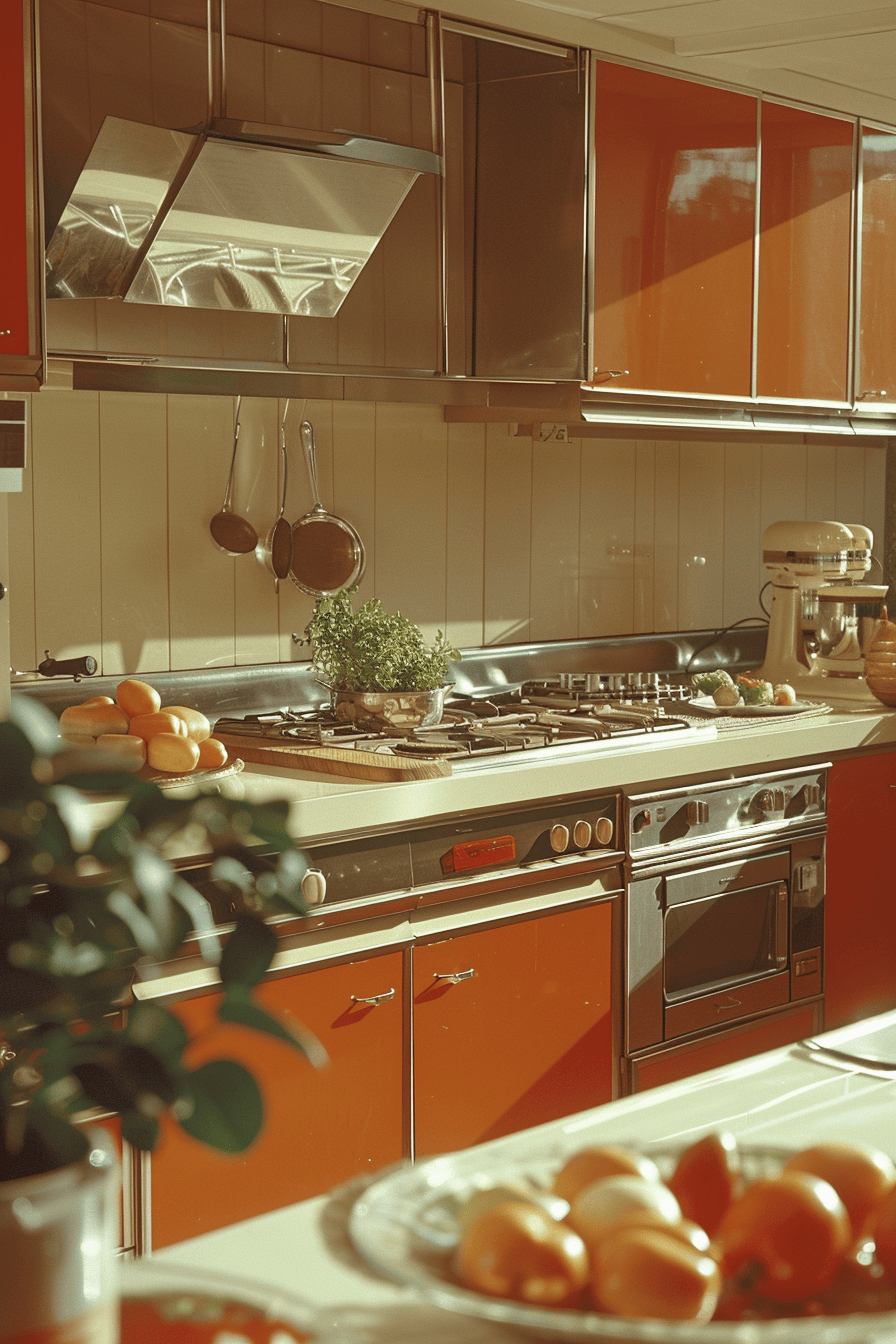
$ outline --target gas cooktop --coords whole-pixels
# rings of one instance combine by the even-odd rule
[[[563,750],[598,750],[621,739],[649,742],[655,735],[705,729],[709,726],[673,712],[689,696],[686,688],[656,674],[613,674],[585,673],[527,682],[516,688],[475,695],[449,695],[441,722],[431,726],[390,730],[337,720],[328,707],[278,710],[216,720],[216,734],[314,746],[333,746],[420,760],[442,760],[454,767],[468,762],[499,763],[525,753]]]

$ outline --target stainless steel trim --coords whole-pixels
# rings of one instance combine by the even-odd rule
[[[595,97],[597,60],[594,52],[587,57],[585,97],[585,124],[586,146],[585,169],[586,174],[584,208],[585,266],[584,270],[585,298],[584,313],[585,317],[584,332],[585,337],[584,370],[588,379],[595,377],[596,363],[595,334],[595,307],[596,237],[596,152]]]
[[[427,13],[427,57],[430,74],[432,140],[434,150],[441,156],[444,167],[446,150],[444,52],[442,38],[443,27],[440,13]],[[441,329],[441,373],[447,376],[449,369],[448,286],[447,223],[448,204],[446,176],[443,170],[439,182],[439,318]]]
[[[853,222],[853,271],[851,279],[854,297],[852,317],[851,381],[850,386],[854,404],[858,405],[864,392],[860,384],[862,363],[861,336],[862,306],[863,213],[864,205],[864,138],[865,120],[859,117],[856,133],[855,176]]]
[[[861,256],[861,228],[859,224],[858,176],[860,171],[860,141],[859,122],[851,118],[853,135],[852,152],[852,195],[850,211],[848,315],[847,328],[848,337],[846,379],[847,400],[854,406],[857,400],[856,317],[859,304],[859,291]]]
[[[751,325],[751,358],[750,385],[751,397],[756,398],[758,394],[758,338],[761,226],[762,143],[762,122],[763,98],[761,94],[757,101],[757,126],[756,169],[754,207],[753,274]]]
[[[504,31],[476,25],[448,18],[442,25],[443,31],[449,31],[465,36],[492,41],[497,43],[552,56],[564,56],[571,61],[575,58],[576,48],[561,44],[555,44],[525,37]]]

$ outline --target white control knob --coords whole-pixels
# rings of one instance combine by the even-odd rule
[[[326,878],[321,869],[309,868],[303,876],[300,885],[303,898],[310,907],[323,903],[325,899],[327,887]]]
[[[562,853],[568,848],[570,837],[569,829],[565,826],[560,824],[555,824],[551,826],[549,834],[549,841],[552,850],[557,853]]]

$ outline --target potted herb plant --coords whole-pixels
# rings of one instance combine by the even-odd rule
[[[305,910],[299,885],[307,863],[286,831],[287,803],[256,806],[214,795],[179,795],[104,766],[102,752],[59,751],[58,721],[40,703],[17,696],[6,722],[0,722],[0,1262],[16,1291],[0,1293],[0,1338],[115,1339],[117,1312],[114,1283],[115,1162],[80,1120],[97,1108],[120,1115],[122,1137],[141,1151],[154,1148],[162,1114],[168,1112],[196,1139],[229,1153],[245,1150],[263,1125],[262,1098],[252,1075],[234,1061],[219,1058],[193,1068],[188,1061],[188,1036],[176,1015],[154,1003],[138,1003],[130,991],[141,962],[164,961],[189,941],[221,974],[220,1019],[274,1035],[320,1063],[324,1050],[268,1014],[252,997],[275,952],[275,934],[260,916],[242,915],[227,938],[218,936],[204,900],[164,856],[166,844],[189,827],[195,851],[211,854],[211,878],[230,890],[238,887],[248,908]],[[122,799],[120,806],[96,802],[97,797]],[[98,826],[90,811],[98,807],[103,816]]]
[[[312,617],[305,630],[305,638],[312,651],[312,662],[324,685],[330,690],[332,707],[338,719],[400,729],[440,722],[443,711],[451,662],[461,656],[440,630],[432,644],[428,646],[419,627],[400,613],[385,612],[379,599],[371,599],[354,609],[351,589],[319,598]]]

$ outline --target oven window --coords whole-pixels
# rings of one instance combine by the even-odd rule
[[[707,992],[782,969],[777,944],[778,910],[781,888],[777,883],[712,896],[669,906],[664,919],[664,980],[666,1001],[674,1001],[703,991]],[[786,956],[786,947],[779,953]]]

